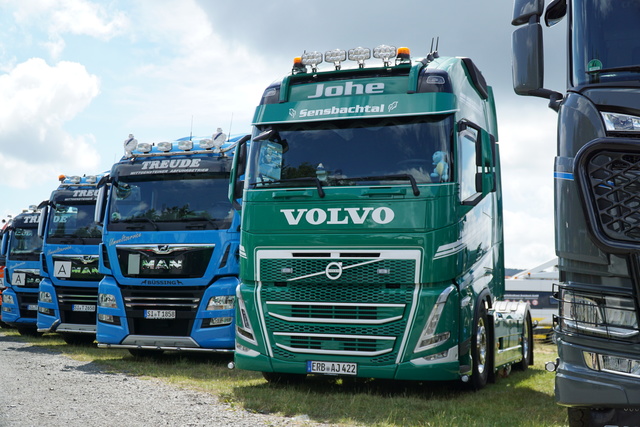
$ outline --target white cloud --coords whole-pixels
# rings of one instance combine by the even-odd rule
[[[99,163],[99,156],[95,146],[95,139],[90,136],[73,136],[66,132],[63,126],[89,105],[99,92],[99,82],[97,77],[89,74],[81,64],[62,61],[55,66],[50,66],[41,59],[34,58],[18,65],[8,73],[0,76],[0,123],[0,174],[3,178],[3,185],[18,188],[26,188],[40,182],[51,181],[52,177],[69,170],[93,172]]]
[[[128,119],[132,127],[153,124],[158,128],[169,125],[178,126],[188,130],[190,119],[194,115],[194,124],[212,132],[218,126],[227,129],[232,116],[238,127],[231,132],[247,131],[253,112],[262,92],[278,73],[284,74],[288,70],[266,71],[262,57],[244,46],[232,45],[225,41],[224,35],[218,34],[200,7],[193,1],[164,1],[161,8],[149,2],[140,2],[134,16],[140,17],[132,35],[135,40],[153,41],[154,46],[161,47],[157,55],[149,57],[146,62],[135,70],[128,86],[119,89],[118,100],[134,108],[135,113]],[[156,90],[149,91],[150,82]]]
[[[130,24],[129,19],[126,14],[121,11],[115,10],[102,3],[96,3],[85,0],[43,0],[35,1],[13,0],[5,0],[14,11],[13,15],[16,22],[24,27],[34,27],[43,29],[48,35],[49,40],[42,43],[54,58],[59,57],[65,46],[65,42],[63,38],[64,34],[84,35],[97,38],[105,41],[124,33]]]

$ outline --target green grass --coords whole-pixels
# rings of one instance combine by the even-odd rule
[[[461,383],[424,383],[400,381],[360,380],[343,380],[325,377],[310,377],[304,383],[296,385],[273,385],[266,382],[259,373],[226,368],[231,356],[188,353],[167,353],[156,359],[135,359],[125,350],[108,350],[87,346],[66,345],[56,334],[48,334],[40,338],[25,338],[12,331],[2,330],[4,335],[65,354],[77,360],[95,363],[107,370],[143,377],[153,377],[178,386],[211,393],[233,406],[256,412],[271,413],[293,417],[306,415],[313,421],[344,425],[389,426],[567,426],[566,411],[554,403],[554,375],[543,370],[544,362],[555,359],[556,351],[554,345],[536,343],[535,364],[524,372],[515,371],[478,392],[466,390]]]

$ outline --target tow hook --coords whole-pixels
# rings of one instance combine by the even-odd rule
[[[559,359],[554,360],[556,361],[549,361],[545,363],[545,370],[549,372],[555,372],[557,369],[559,361]]]
[[[227,367],[230,371],[231,370],[235,369],[235,362],[232,361],[228,363]]]

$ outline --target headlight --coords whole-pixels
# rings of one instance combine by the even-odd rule
[[[210,311],[211,310],[226,310],[234,308],[235,298],[234,296],[215,296],[210,298],[207,305],[206,310]]]
[[[2,296],[4,305],[5,304],[14,304],[14,300],[12,295],[4,294]]]
[[[448,286],[439,296],[429,316],[414,350],[415,353],[433,348],[446,341],[450,338],[450,332],[446,331],[442,333],[436,334],[435,333],[443,311],[449,296],[453,290],[453,286]]]
[[[98,303],[100,307],[113,308],[117,308],[117,302],[115,296],[112,294],[99,294],[98,299]]]
[[[236,295],[238,303],[237,314],[236,333],[238,337],[241,337],[245,340],[255,345],[258,345],[254,335],[252,326],[250,322],[248,313],[243,299],[242,299],[240,291],[238,286],[236,290]]]
[[[47,303],[51,303],[53,302],[52,297],[50,292],[39,291],[39,300],[42,302]]]
[[[577,292],[563,288],[561,294],[561,302],[560,309],[561,327],[566,330],[589,335],[597,335],[621,339],[628,339],[638,335],[638,321],[634,303],[632,298],[620,296],[595,293]]]
[[[601,112],[601,115],[603,118],[606,130],[609,131],[636,132],[640,131],[640,117],[616,113],[605,112]]]

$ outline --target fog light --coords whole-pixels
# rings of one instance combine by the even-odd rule
[[[593,370],[640,378],[640,360],[626,358],[624,357],[610,355],[606,355],[585,351],[583,354],[584,360],[587,367]]]
[[[111,323],[115,323],[115,317],[112,315],[98,314],[98,320],[104,322]]]
[[[38,306],[38,312],[39,312],[46,315],[53,316],[54,314],[54,310],[47,308]]]
[[[214,317],[216,318],[212,318],[203,320],[203,326],[210,326],[208,327],[215,326],[221,326],[228,325],[232,323],[233,319],[232,317]]]

